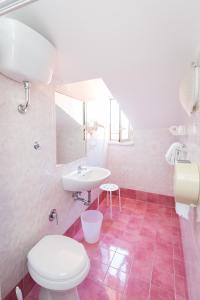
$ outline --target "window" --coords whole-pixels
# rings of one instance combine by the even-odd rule
[[[121,110],[119,105],[117,101],[113,99],[111,99],[110,102],[110,141],[121,142],[127,142],[131,140],[131,128],[130,123],[123,111]]]

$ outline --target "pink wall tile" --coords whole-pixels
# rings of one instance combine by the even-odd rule
[[[2,217],[2,221],[0,231],[0,258],[1,290],[3,299],[27,273],[26,262],[26,257],[28,252],[39,239],[46,234],[54,233],[61,234],[65,232],[77,219],[85,207],[82,203],[73,201],[72,194],[63,190],[61,180],[62,174],[76,169],[80,163],[84,164],[88,161],[92,164],[97,163],[102,166],[105,163],[106,143],[101,141],[96,141],[96,146],[88,150],[88,156],[72,163],[56,166],[56,130],[55,115],[54,86],[32,84],[31,93],[31,107],[25,115],[18,113],[17,108],[18,104],[24,102],[24,92],[23,85],[0,75],[0,88],[1,92],[0,97],[0,118],[1,122],[0,131],[0,140],[1,148],[0,163],[1,167],[0,174],[0,184],[1,196],[0,203],[0,213]],[[52,208],[56,208],[59,216],[59,224],[49,222],[48,217],[49,213]],[[80,225],[80,221],[78,221],[70,230],[68,233],[71,237]],[[41,147],[37,152],[33,146],[35,141],[39,142]],[[23,282],[23,293],[28,285]],[[96,191],[93,191],[92,198],[96,198]]]
[[[112,173],[111,180],[123,187],[135,190],[167,195],[173,195],[173,168],[165,162],[165,154],[169,147],[174,141],[175,139],[167,129],[145,129],[141,130],[134,128],[134,144],[131,146],[121,146],[112,144],[108,146],[108,160],[107,164]],[[149,202],[151,200],[149,194]]]

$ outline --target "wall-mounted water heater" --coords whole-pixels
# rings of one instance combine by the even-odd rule
[[[31,28],[24,24],[12,18],[2,17],[0,20],[0,72],[10,78],[19,82],[29,81],[34,82],[41,82],[47,84],[51,82],[54,69],[55,59],[55,49],[53,45],[45,38],[40,34]]]

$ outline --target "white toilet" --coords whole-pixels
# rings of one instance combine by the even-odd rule
[[[83,281],[89,272],[90,262],[86,250],[82,244],[68,237],[60,235],[48,235],[43,238],[32,248],[28,254],[28,269],[31,276],[37,284],[41,286],[39,297],[39,300],[78,300],[79,298],[77,290],[77,286]]]

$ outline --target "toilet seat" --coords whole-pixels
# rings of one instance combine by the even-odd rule
[[[43,238],[32,248],[28,254],[28,267],[30,274],[35,281],[41,286],[48,289],[57,290],[65,290],[73,288],[83,281],[87,275],[89,270],[90,264],[88,256],[86,251],[82,244],[68,237],[60,235],[50,235]]]

